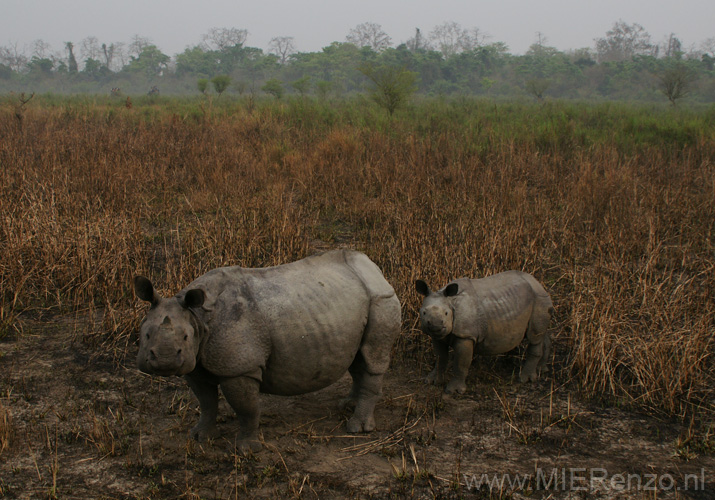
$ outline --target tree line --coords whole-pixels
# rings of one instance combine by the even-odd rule
[[[334,42],[317,52],[298,52],[292,37],[275,37],[266,51],[246,44],[248,30],[235,28],[213,28],[203,35],[200,42],[173,56],[167,55],[147,38],[136,36],[129,42],[101,42],[95,37],[88,37],[76,45],[68,41],[58,53],[42,40],[35,41],[29,49],[16,46],[0,46],[0,90],[67,93],[88,93],[139,94],[155,88],[166,94],[224,92],[254,95],[261,92],[280,99],[286,94],[327,98],[380,87],[379,75],[387,75],[401,85],[404,91],[415,91],[427,95],[472,95],[496,97],[530,96],[538,100],[554,97],[582,99],[670,99],[672,103],[689,95],[698,102],[715,102],[715,37],[703,41],[697,46],[688,47],[673,33],[656,43],[641,25],[618,21],[591,47],[560,51],[550,45],[543,34],[537,33],[534,42],[524,54],[512,54],[505,43],[492,41],[488,35],[477,28],[464,28],[456,22],[442,23],[425,35],[417,28],[413,37],[397,46],[377,23],[363,23],[353,28],[342,42]]]

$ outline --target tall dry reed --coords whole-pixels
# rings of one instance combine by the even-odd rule
[[[32,314],[101,313],[102,323],[90,327],[85,339],[121,359],[127,353],[141,310],[129,284],[136,273],[150,274],[164,294],[173,293],[207,270],[222,265],[267,266],[295,260],[321,249],[348,246],[363,250],[381,267],[403,301],[404,328],[394,355],[424,363],[428,345],[415,329],[419,301],[412,284],[421,277],[438,287],[459,276],[479,277],[507,269],[523,269],[536,275],[552,293],[557,311],[553,328],[562,374],[574,377],[584,392],[681,414],[689,408],[712,407],[715,396],[713,369],[714,292],[715,140],[706,134],[678,147],[651,142],[624,149],[622,137],[585,142],[575,129],[604,110],[586,108],[565,118],[569,125],[510,137],[508,119],[516,124],[531,111],[484,119],[469,127],[449,126],[449,117],[403,119],[387,123],[353,110],[342,119],[333,112],[303,116],[280,105],[247,109],[236,106],[220,117],[97,107],[29,108],[20,127],[7,109],[0,109],[0,282],[6,334]]]

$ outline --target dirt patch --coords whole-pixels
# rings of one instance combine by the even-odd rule
[[[178,378],[162,379],[141,374],[133,367],[135,352],[131,347],[122,366],[89,351],[66,322],[46,323],[26,323],[23,335],[0,342],[0,498],[583,498],[641,497],[682,498],[715,498],[715,460],[707,422],[695,429],[674,421],[582,399],[571,382],[547,376],[535,384],[520,385],[511,381],[519,359],[477,360],[471,369],[468,394],[452,398],[421,382],[427,368],[412,360],[397,362],[386,377],[383,400],[376,409],[377,430],[369,435],[347,436],[344,429],[349,414],[337,405],[349,388],[348,376],[327,389],[299,397],[262,396],[261,430],[264,449],[250,457],[237,453],[233,439],[238,425],[230,408],[222,399],[219,420],[222,437],[203,445],[188,439],[188,431],[198,417],[198,407],[184,382]]]

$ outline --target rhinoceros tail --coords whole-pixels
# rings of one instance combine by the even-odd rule
[[[400,331],[401,323],[401,306],[393,288],[385,279],[379,268],[366,256],[358,252],[346,251],[343,255],[348,266],[361,281],[370,299],[370,309],[358,356],[362,357],[363,368],[369,373],[375,375],[384,373],[388,369],[392,346]]]
[[[395,292],[392,286],[387,282],[378,266],[365,255],[359,252],[353,251],[344,251],[343,255],[346,264],[356,275],[360,279],[370,298],[389,298],[395,296]]]

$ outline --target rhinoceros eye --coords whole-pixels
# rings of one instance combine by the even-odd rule
[[[150,334],[148,333],[147,332],[145,336],[147,340],[150,338]]]
[[[188,335],[184,335],[184,336],[183,340],[186,341],[188,340]]]

